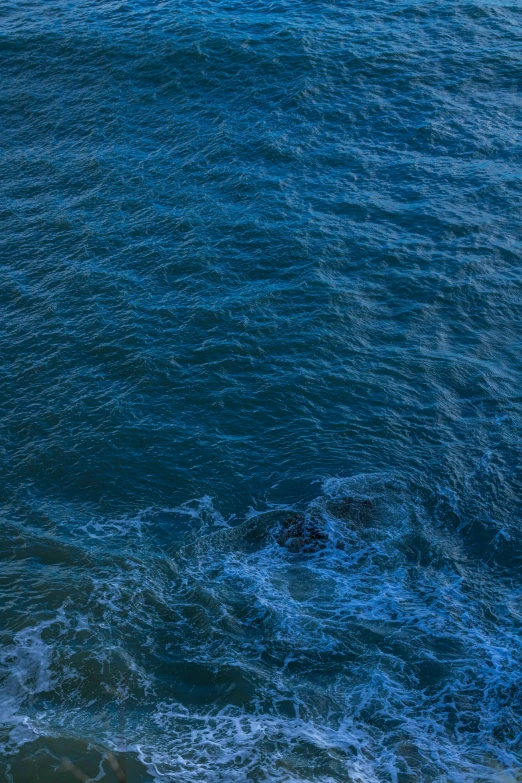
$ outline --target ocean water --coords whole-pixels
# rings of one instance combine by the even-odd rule
[[[522,780],[522,396],[522,135],[522,5],[514,2],[399,0],[238,2],[234,0],[3,0],[0,5],[0,472],[0,780],[10,783],[72,783],[76,778],[115,781],[111,751],[130,783],[518,783]]]

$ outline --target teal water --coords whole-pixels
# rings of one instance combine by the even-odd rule
[[[517,783],[522,780],[522,593],[521,461],[522,385],[521,160],[522,8],[510,2],[285,2],[89,0],[4,0],[0,5],[0,253],[0,502],[0,779],[10,783],[75,781],[63,758],[94,780],[117,780],[106,753],[114,751],[130,782],[217,783]]]

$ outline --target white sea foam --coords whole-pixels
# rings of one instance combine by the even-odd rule
[[[302,511],[323,523],[327,536],[325,546],[309,553],[291,552],[274,535],[285,509],[273,508],[267,514],[249,513],[244,525],[220,524],[209,498],[174,509],[199,521],[210,533],[172,556],[174,567],[145,539],[125,558],[105,561],[90,578],[91,591],[62,608],[58,618],[19,632],[3,653],[5,672],[4,725],[11,725],[11,744],[27,741],[26,730],[85,737],[105,746],[133,751],[157,781],[270,781],[332,783],[413,780],[434,783],[511,782],[519,772],[521,736],[519,673],[522,660],[519,587],[491,579],[480,563],[467,561],[459,534],[440,529],[404,482],[389,476],[369,475],[326,480],[322,494]],[[334,503],[346,496],[371,500],[376,506],[364,524],[338,514]],[[55,693],[59,687],[66,698],[57,707],[47,703],[36,719],[30,708],[35,693]],[[99,673],[87,675],[83,668],[97,665]],[[124,741],[117,723],[124,712]],[[83,643],[80,659],[75,650]]]
[[[53,648],[42,639],[42,633],[54,622],[47,620],[25,628],[14,635],[12,643],[0,648],[0,670],[1,674],[0,691],[0,727],[9,729],[9,740],[0,746],[0,751],[5,753],[10,748],[16,747],[35,738],[39,732],[37,726],[23,711],[24,705],[35,695],[51,691],[56,684],[51,667]]]

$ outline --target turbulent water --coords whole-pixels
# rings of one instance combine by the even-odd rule
[[[0,779],[10,783],[72,783],[77,775],[115,782],[113,751],[130,783],[515,783],[522,781],[522,396],[522,287],[520,223],[522,211],[522,6],[513,2],[382,0],[239,2],[235,0],[5,0],[0,5],[0,245],[0,516]]]

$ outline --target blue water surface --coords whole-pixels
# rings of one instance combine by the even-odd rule
[[[3,0],[0,4],[0,493],[0,778],[9,783],[115,779],[184,783],[514,783],[522,780],[522,531],[521,527],[522,249],[522,9],[519,3],[373,0],[254,2],[187,0]]]

